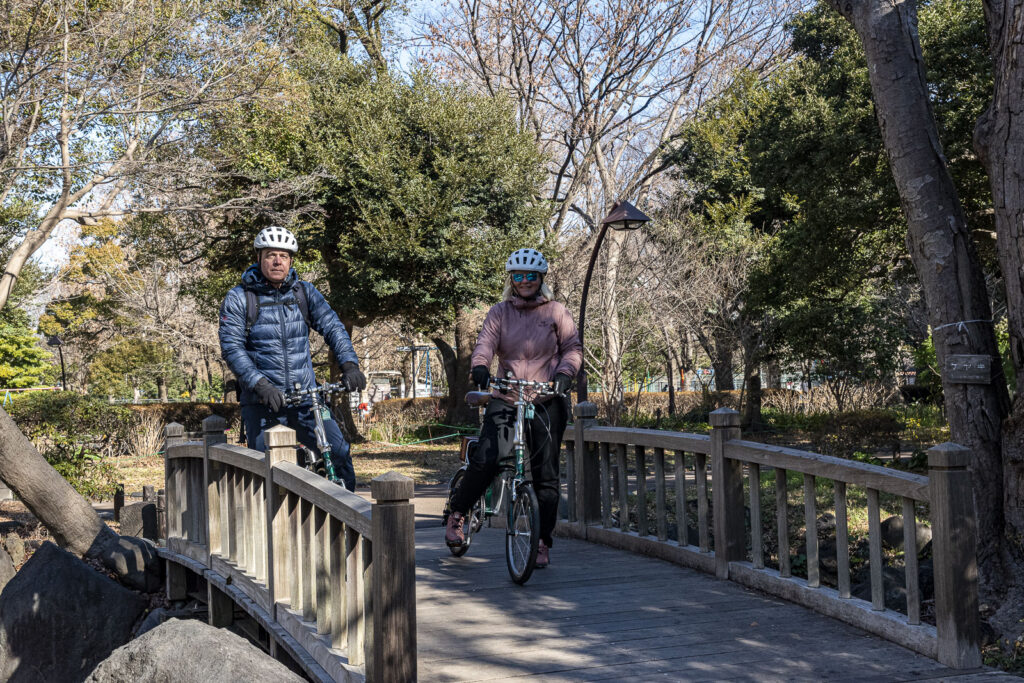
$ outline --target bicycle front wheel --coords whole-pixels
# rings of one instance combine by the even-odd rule
[[[524,482],[517,486],[515,500],[510,502],[508,522],[506,533],[506,554],[507,566],[511,577],[515,583],[522,585],[529,579],[535,567],[539,543],[539,505],[532,484]]]

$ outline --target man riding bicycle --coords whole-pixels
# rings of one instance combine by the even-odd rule
[[[516,379],[553,383],[556,392],[567,392],[582,362],[582,348],[572,316],[561,303],[552,300],[553,294],[544,281],[549,265],[540,252],[532,249],[521,249],[512,253],[506,263],[507,280],[502,301],[491,308],[484,322],[472,355],[472,377],[475,384],[486,388],[489,377],[489,367],[495,354],[499,357],[498,378],[509,374]],[[559,452],[568,417],[567,400],[549,396],[536,399],[534,417],[524,425],[530,450],[530,468],[540,510],[540,541],[536,567],[547,567],[559,500]],[[516,415],[513,397],[495,391],[487,406],[477,448],[471,455],[466,472],[451,502],[452,512],[447,521],[445,541],[449,546],[457,546],[466,542],[463,527],[466,514],[497,473],[499,458],[509,455]]]
[[[316,387],[308,336],[310,328],[319,332],[328,343],[342,369],[342,382],[348,391],[361,391],[367,385],[346,329],[320,292],[311,284],[299,279],[292,265],[298,246],[294,234],[282,227],[272,226],[262,230],[253,242],[258,260],[243,273],[241,284],[231,289],[221,305],[219,334],[222,356],[239,381],[241,410],[249,449],[265,450],[264,430],[277,424],[283,424],[295,430],[298,441],[310,449],[316,449],[315,421],[309,397],[297,405],[286,406],[285,391],[291,391],[298,382],[300,391]],[[348,444],[336,422],[331,419],[323,421],[336,471],[349,491],[355,490],[355,477]]]

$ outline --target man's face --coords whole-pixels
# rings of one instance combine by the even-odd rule
[[[287,277],[291,267],[293,258],[291,253],[287,251],[278,249],[263,249],[260,254],[259,260],[261,271],[265,278],[275,287],[279,287]]]

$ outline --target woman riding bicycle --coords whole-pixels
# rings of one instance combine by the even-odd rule
[[[520,249],[510,255],[505,268],[508,275],[502,301],[491,308],[484,322],[472,356],[472,379],[477,386],[487,387],[489,379],[489,368],[495,354],[499,359],[497,376],[551,383],[559,394],[567,391],[582,362],[582,349],[576,328],[567,308],[553,299],[552,291],[543,281],[549,265],[540,252],[532,249]],[[540,540],[536,567],[547,567],[559,500],[559,451],[568,416],[568,401],[559,397],[541,397],[536,400],[534,417],[524,425],[529,446],[532,478],[540,509]],[[494,391],[486,409],[477,449],[471,454],[465,475],[452,500],[452,512],[447,521],[445,538],[448,545],[459,546],[465,542],[463,527],[465,515],[476,500],[480,498],[497,473],[499,459],[510,453],[516,414],[513,396]]]

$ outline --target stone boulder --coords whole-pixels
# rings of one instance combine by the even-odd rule
[[[3,547],[0,547],[0,592],[4,587],[16,574],[15,566],[13,560]]]
[[[160,681],[173,681],[177,683],[206,683],[210,681],[245,681],[249,683],[297,683],[305,680],[249,642],[229,631],[210,626],[200,621],[171,619],[113,652],[106,660],[99,664],[87,679],[87,683],[140,683]]]
[[[100,549],[99,556],[105,566],[114,571],[120,580],[128,586],[146,592],[154,592],[160,589],[163,584],[163,565],[159,560],[155,546],[149,540],[123,535]]]
[[[158,530],[156,504],[152,502],[141,502],[125,506],[120,513],[121,535],[150,539],[154,541],[158,539]]]
[[[26,552],[25,543],[17,533],[10,533],[3,539],[3,545],[15,566],[19,566],[25,561]]]
[[[135,622],[147,606],[147,600],[91,568],[73,555],[49,542],[44,542],[0,593],[0,681],[81,681],[114,650],[129,640]]]
[[[903,548],[904,536],[903,516],[896,515],[883,520],[880,525],[881,539],[884,546],[894,549]],[[932,533],[930,526],[918,523],[915,528],[916,534],[917,551],[921,552],[927,543],[931,541]]]

